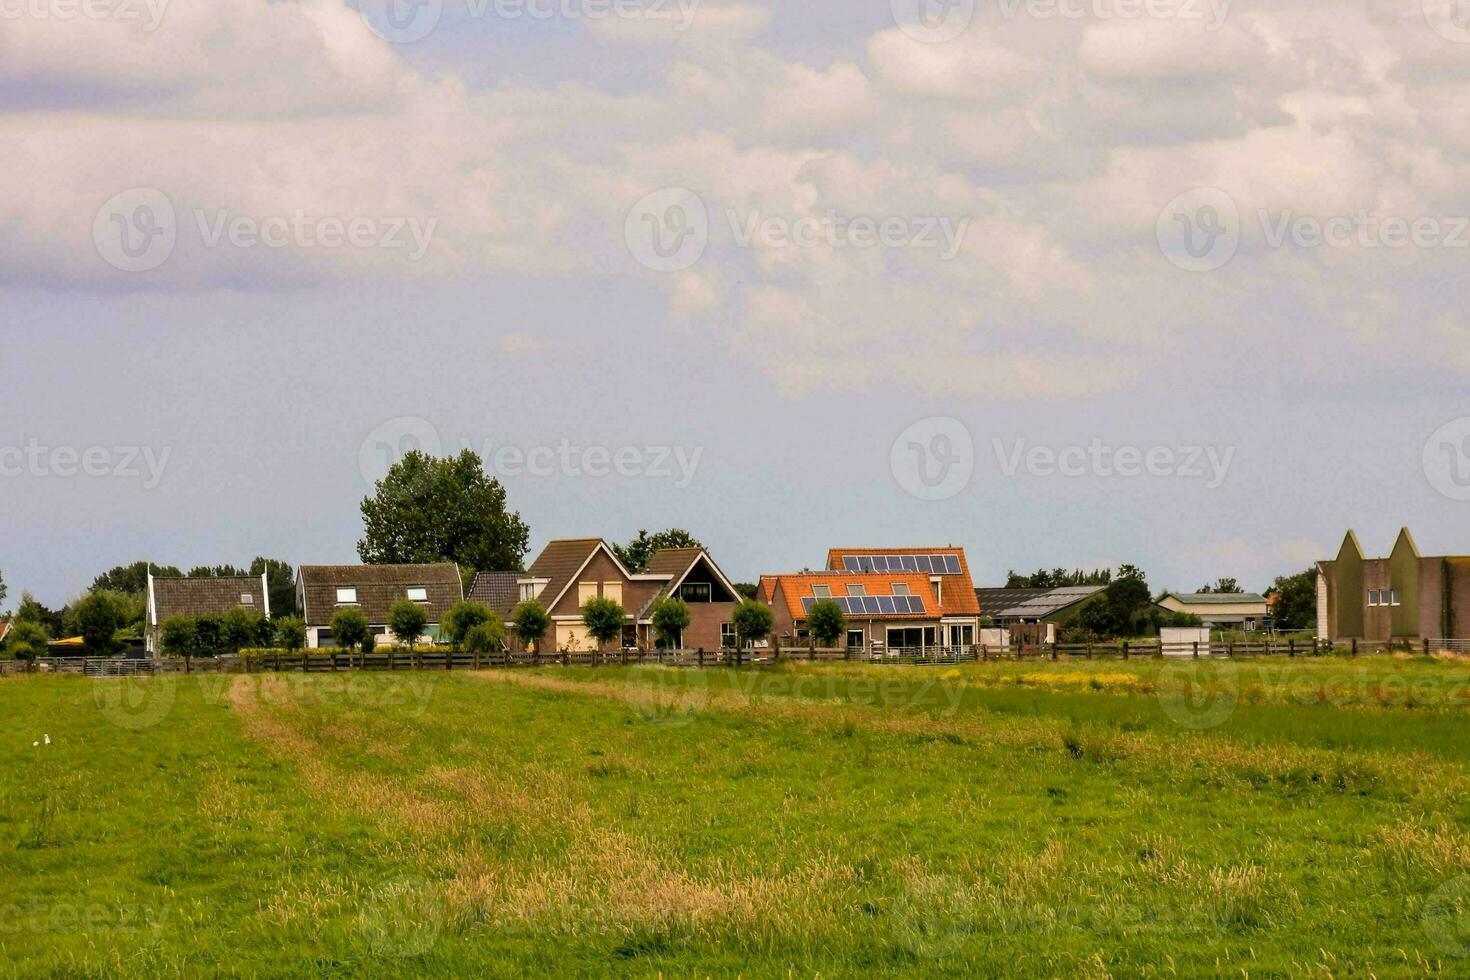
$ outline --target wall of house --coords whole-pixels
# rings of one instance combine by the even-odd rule
[[[1442,593],[1445,606],[1445,630],[1448,638],[1470,638],[1470,558],[1450,558],[1445,560],[1443,573],[1445,577]]]
[[[1400,534],[1388,562],[1390,573],[1390,587],[1399,591],[1400,603],[1397,607],[1391,607],[1389,611],[1391,638],[1411,638],[1421,635],[1419,628],[1421,612],[1420,601],[1420,561],[1406,530]]]

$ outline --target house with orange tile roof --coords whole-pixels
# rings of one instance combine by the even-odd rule
[[[806,616],[817,602],[830,600],[840,605],[847,619],[846,645],[849,649],[890,653],[939,647],[972,647],[979,639],[980,610],[963,548],[948,546],[941,548],[837,548],[829,551],[826,570],[762,576],[757,597],[773,609],[774,635],[788,645],[808,642]]]

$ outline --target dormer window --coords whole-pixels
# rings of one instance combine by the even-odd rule
[[[249,593],[242,593],[240,596],[240,604],[244,606],[249,606],[253,605],[253,595]]]
[[[357,591],[355,588],[338,588],[336,591],[336,602],[339,604],[355,604],[358,602]]]
[[[910,593],[909,585],[906,583],[892,583],[891,590],[893,595],[909,595]]]
[[[428,602],[428,593],[426,587],[411,587],[407,589],[407,598],[412,601],[417,602]]]
[[[820,598],[831,598],[831,593],[830,586],[826,585],[813,585],[813,596]]]
[[[850,596],[862,596],[866,594],[865,586],[861,584],[849,584],[847,587],[847,594]]]

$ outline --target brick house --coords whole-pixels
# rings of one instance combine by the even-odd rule
[[[517,604],[534,599],[547,609],[553,626],[541,644],[543,649],[567,650],[593,650],[598,645],[586,635],[580,608],[589,598],[596,596],[613,599],[626,610],[621,647],[650,649],[656,644],[651,618],[654,603],[667,596],[678,596],[689,605],[691,622],[682,639],[683,646],[715,649],[733,640],[732,614],[741,596],[704,549],[673,549],[655,552],[645,572],[633,573],[627,569],[603,539],[563,539],[548,543],[525,573],[480,573],[471,588],[470,596],[488,604],[512,628]],[[512,631],[507,641],[517,648],[521,646]],[[509,576],[515,575],[513,592]]]
[[[1317,562],[1317,612],[1318,636],[1335,642],[1355,639],[1380,642],[1401,641],[1417,644],[1426,639],[1470,639],[1470,556],[1422,557],[1408,529],[1402,529],[1388,558],[1366,558],[1355,534],[1349,530],[1335,559]]]
[[[362,612],[372,634],[380,639],[389,637],[389,612],[394,604],[405,599],[420,604],[428,620],[421,642],[436,643],[444,614],[464,597],[459,567],[451,563],[432,564],[300,566],[297,577],[297,598],[307,630],[307,647],[313,649],[335,646],[330,630],[332,618],[342,609],[355,608]]]
[[[784,643],[798,645],[808,643],[807,614],[816,602],[829,599],[839,604],[847,619],[847,648],[880,651],[972,646],[979,641],[980,610],[965,555],[960,547],[908,549],[831,549],[825,571],[762,575],[757,597],[772,608],[774,620],[773,634]]]
[[[163,623],[173,616],[200,617],[225,615],[237,607],[270,619],[269,593],[266,575],[237,577],[154,577],[150,571],[147,576],[144,644],[147,654],[155,656],[161,653],[161,628]]]

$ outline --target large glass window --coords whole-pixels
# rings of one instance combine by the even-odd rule
[[[685,583],[680,590],[681,597],[685,602],[694,603],[708,603],[712,601],[712,591],[710,583]]]
[[[358,601],[356,588],[338,588],[336,591],[336,600],[338,604],[353,604]]]

